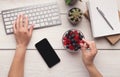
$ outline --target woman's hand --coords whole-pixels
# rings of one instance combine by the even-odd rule
[[[30,25],[30,29],[29,26],[28,21],[28,17],[27,17],[22,14],[20,15],[19,15],[13,26],[14,33],[16,41],[17,46],[27,47],[31,38],[33,30],[33,25]]]
[[[96,56],[97,52],[97,50],[96,45],[94,41],[88,41],[83,39],[83,41],[86,43],[82,43],[80,44],[81,46],[82,54],[82,58],[84,63],[86,66],[93,65],[94,57]],[[88,48],[89,46],[89,50],[87,50]]]

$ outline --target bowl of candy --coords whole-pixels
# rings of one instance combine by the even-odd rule
[[[81,10],[80,9],[75,7],[75,8],[70,9],[68,13],[68,19],[70,23],[74,26],[76,26],[82,19],[83,14]]]
[[[81,39],[85,38],[83,34],[80,30],[72,29],[67,31],[64,33],[64,34],[62,38],[62,42],[65,49],[70,52],[78,52],[81,48],[80,43],[84,43],[85,42]]]

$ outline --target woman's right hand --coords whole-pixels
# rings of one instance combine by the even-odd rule
[[[86,66],[88,66],[93,65],[94,57],[96,56],[97,52],[97,50],[96,45],[94,41],[88,41],[84,39],[83,38],[84,43],[80,43],[82,52],[82,58],[85,65]],[[89,46],[89,50],[88,48]]]

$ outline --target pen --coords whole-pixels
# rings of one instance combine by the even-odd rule
[[[100,14],[104,19],[112,30],[114,30],[114,29],[107,19],[102,11],[97,7],[96,8]]]

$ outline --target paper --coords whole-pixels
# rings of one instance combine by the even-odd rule
[[[117,4],[115,0],[89,0],[88,5],[90,15],[91,23],[91,24],[93,35],[94,38],[106,36],[116,34],[120,34],[120,27],[119,18]],[[97,7],[99,7],[102,11],[107,19],[110,23],[114,29],[115,30],[112,30],[104,19],[100,14],[96,8]]]

